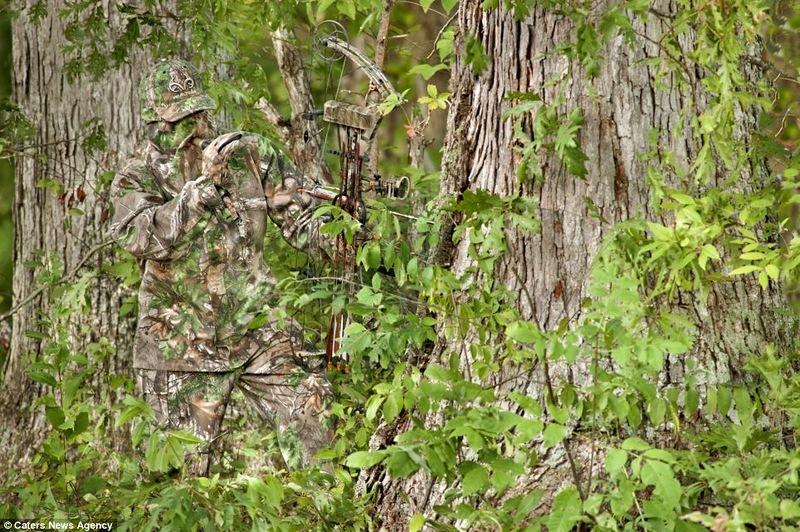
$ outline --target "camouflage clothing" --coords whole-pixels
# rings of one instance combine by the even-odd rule
[[[139,319],[135,342],[134,367],[140,370],[142,389],[165,425],[190,431],[214,443],[232,389],[239,388],[279,435],[279,441],[300,443],[281,445],[287,465],[306,464],[325,438],[319,417],[330,390],[323,377],[306,372],[297,351],[302,345],[290,320],[278,320],[273,310],[275,279],[262,258],[267,216],[279,227],[284,238],[294,246],[320,256],[319,229],[324,220],[313,218],[314,199],[302,191],[306,180],[267,139],[239,132],[213,137],[204,110],[211,108],[193,69],[182,62],[159,63],[142,84],[147,106],[142,117],[155,120],[152,139],[141,157],[130,161],[111,186],[116,205],[111,231],[120,246],[145,261],[139,296]],[[204,473],[208,462],[199,461],[192,466],[194,473]]]
[[[258,418],[275,428],[278,444],[286,466],[296,468],[311,462],[314,454],[330,441],[330,437],[318,421],[325,408],[323,400],[330,392],[330,384],[322,376],[301,370],[292,358],[282,355],[271,357],[263,355],[254,359],[239,371],[216,373],[204,373],[139,370],[139,386],[145,398],[154,408],[158,422],[170,429],[184,429],[209,443],[187,459],[189,472],[196,475],[207,475],[210,463],[217,462],[222,423],[234,389],[239,391]]]
[[[253,346],[281,354],[294,351],[298,346],[272,317],[261,327],[253,327],[254,319],[269,315],[275,301],[275,280],[262,257],[267,215],[277,223],[286,239],[299,248],[308,248],[309,241],[317,239],[322,219],[313,219],[312,198],[297,191],[302,178],[269,143],[259,140],[259,153],[251,143],[238,150],[229,166],[243,170],[230,172],[228,187],[221,193],[210,179],[200,174],[202,151],[193,144],[182,150],[161,151],[151,142],[143,159],[133,161],[117,177],[112,187],[116,202],[112,231],[120,245],[135,256],[146,259],[139,300],[139,320],[134,367],[178,371],[225,371],[238,368],[255,355]],[[259,154],[266,172],[260,177]]]

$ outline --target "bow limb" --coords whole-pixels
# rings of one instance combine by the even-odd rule
[[[384,100],[392,96],[400,97],[400,95],[395,89],[387,77],[376,64],[359,50],[348,43],[332,36],[323,39],[322,43],[334,50],[348,57],[363,70],[370,79],[376,89]]]

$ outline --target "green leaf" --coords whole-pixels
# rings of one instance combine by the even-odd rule
[[[671,453],[666,450],[661,449],[651,448],[644,452],[642,456],[645,458],[658,460],[670,464],[676,463],[676,459]]]
[[[492,461],[490,465],[493,471],[492,480],[492,485],[499,493],[503,492],[514,484],[517,476],[524,474],[525,470],[522,465],[509,458],[499,458]]]
[[[509,324],[506,330],[507,336],[511,339],[521,343],[532,344],[541,338],[542,338],[542,333],[534,324],[528,321],[514,321]]]
[[[543,433],[544,447],[549,448],[554,446],[563,441],[566,437],[567,433],[567,429],[565,426],[555,423],[551,423],[544,429]]]
[[[87,412],[80,412],[76,417],[74,422],[71,436],[74,437],[84,432],[88,429],[89,425],[89,416]]]
[[[467,37],[466,52],[466,62],[476,76],[479,76],[487,69],[491,59],[490,55],[486,53],[479,39],[471,35]]]
[[[575,486],[570,485],[557,494],[553,501],[550,514],[547,520],[547,528],[549,532],[570,532],[574,528],[576,524],[582,520],[582,503],[578,492]]]
[[[528,418],[522,420],[518,423],[516,428],[517,438],[515,439],[515,443],[526,443],[531,441],[542,433],[544,425],[539,419],[526,419]]]
[[[155,421],[155,415],[152,406],[144,400],[142,399],[131,396],[126,396],[123,403],[127,408],[115,419],[115,427],[117,428],[128,422],[138,416],[142,416],[152,421]]]
[[[648,417],[653,425],[658,425],[664,422],[666,418],[667,408],[667,402],[662,398],[657,398],[648,403],[647,409]]]
[[[729,275],[742,275],[750,273],[762,269],[758,266],[754,265],[747,265],[735,269],[731,271]]]
[[[149,469],[153,471],[163,472],[167,472],[174,469],[180,469],[184,463],[188,443],[189,449],[194,449],[197,444],[205,441],[196,436],[185,431],[176,431],[165,434],[159,431],[155,431],[149,438],[145,455],[146,461]]]
[[[99,476],[95,475],[90,475],[79,480],[80,482],[78,492],[81,497],[88,494],[93,494],[98,492],[105,488],[108,484],[106,480]]]
[[[48,420],[52,424],[54,428],[58,429],[65,421],[66,417],[65,414],[61,408],[57,406],[47,406],[45,409],[45,413]]]
[[[636,437],[632,437],[627,439],[622,443],[621,448],[628,451],[644,451],[650,449],[652,446],[640,438]]]
[[[356,10],[357,6],[355,1],[349,0],[340,0],[337,2],[337,6],[340,12],[346,16],[351,20],[355,20],[356,16]]]
[[[359,451],[349,455],[345,461],[345,465],[352,468],[363,469],[369,468],[381,462],[386,457],[386,451]]]
[[[667,242],[675,240],[675,234],[673,230],[662,225],[652,222],[648,222],[647,225],[650,230],[653,234],[655,240]]]
[[[628,457],[628,453],[623,449],[610,449],[605,458],[605,469],[612,477],[623,469],[627,463]]]
[[[761,198],[750,202],[749,207],[753,209],[762,209],[771,207],[776,203],[771,199],[765,198]]]
[[[425,371],[425,375],[430,379],[435,381],[444,382],[448,382],[456,377],[457,373],[450,370],[442,366],[438,365],[430,365]]]
[[[780,503],[779,508],[781,519],[786,520],[797,520],[800,516],[800,503],[797,501],[784,499]]]
[[[463,495],[468,496],[486,490],[489,486],[489,476],[487,470],[479,464],[472,462],[465,462],[460,469],[467,469],[466,473],[463,474],[462,487]],[[468,465],[470,467],[462,467]]]
[[[168,437],[168,441],[177,442],[193,445],[203,443],[205,440],[193,434],[186,431],[180,430],[169,432]]]
[[[426,520],[423,514],[416,514],[409,520],[409,532],[419,532],[422,530]]]
[[[703,246],[703,251],[704,255],[714,260],[720,260],[720,255],[716,247],[711,244],[707,244]]]
[[[764,253],[760,252],[746,252],[748,253],[744,253],[739,257],[743,260],[752,260],[750,261],[760,260],[764,259],[766,256]]]
[[[366,248],[366,259],[367,265],[371,270],[376,270],[380,267],[382,258],[381,257],[381,252],[380,245],[376,242],[371,242]]]
[[[436,65],[429,65],[425,64],[417,65],[413,67],[409,70],[409,74],[420,74],[426,82],[434,75],[438,72],[442,70],[446,70],[448,68],[447,65],[441,63]]]
[[[371,287],[364,286],[356,295],[357,302],[367,307],[378,307],[381,303],[383,299],[383,295],[379,292],[375,292]]]
[[[770,279],[777,281],[780,275],[780,270],[778,266],[774,264],[769,264],[765,266],[764,270]]]
[[[698,410],[700,401],[700,397],[699,393],[696,388],[692,387],[686,390],[685,408],[687,416],[694,414]]]
[[[385,464],[390,474],[395,477],[404,478],[416,473],[420,468],[419,463],[407,452],[398,451],[400,452],[392,452],[387,458]]]
[[[383,403],[384,399],[382,396],[376,395],[372,395],[367,402],[367,408],[365,414],[368,420],[374,421],[376,416],[379,409]]]
[[[265,499],[271,507],[276,509],[280,507],[284,497],[284,487],[282,481],[273,476],[268,476],[265,481],[267,486],[267,491],[265,494]]]
[[[732,404],[732,394],[729,388],[725,386],[720,386],[717,391],[717,398],[718,402],[719,412],[722,416],[727,416],[729,410]]]
[[[401,410],[403,405],[403,392],[401,388],[396,388],[388,395],[383,406],[383,414],[387,423],[390,423],[397,417]]]
[[[56,379],[51,374],[43,372],[37,371],[26,371],[26,373],[31,380],[54,387],[54,388],[58,386]]]
[[[641,479],[645,484],[655,486],[653,497],[661,500],[668,509],[678,509],[682,491],[680,483],[675,478],[671,466],[661,461],[646,461],[641,472]]]
[[[696,201],[690,196],[684,193],[679,192],[675,191],[670,193],[668,195],[680,203],[684,205],[696,205]]]
[[[458,3],[458,0],[442,0],[442,5],[445,10],[445,12],[449,14],[452,10]]]
[[[516,402],[525,412],[534,416],[541,416],[543,409],[539,402],[529,395],[518,392],[512,392],[508,394],[509,399]]]
[[[532,512],[538,507],[545,492],[545,490],[541,488],[537,488],[530,492],[521,500],[516,508],[516,514],[514,517],[514,522],[518,524],[527,519],[531,512]]]

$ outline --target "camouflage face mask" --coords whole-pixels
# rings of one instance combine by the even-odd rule
[[[198,128],[199,120],[195,117],[191,117],[181,121],[175,126],[173,138],[173,142],[180,148],[182,148],[191,141],[193,137],[198,136]]]
[[[167,131],[159,131],[156,133],[155,142],[160,149],[165,150],[176,148],[182,148],[194,138],[199,138],[204,139],[208,137],[208,133],[210,129],[208,122],[207,117],[201,114],[191,116],[176,123]]]

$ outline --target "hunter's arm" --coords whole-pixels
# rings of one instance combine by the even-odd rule
[[[188,246],[204,228],[212,214],[207,206],[219,201],[219,196],[213,183],[203,175],[196,180],[186,182],[178,194],[170,198],[159,190],[152,175],[144,164],[133,162],[114,179],[111,191],[115,204],[115,211],[111,226],[111,234],[122,247],[137,257],[156,260],[172,260],[184,254]]]
[[[280,229],[284,239],[294,247],[308,253],[317,260],[331,257],[335,244],[330,236],[320,232],[321,226],[328,221],[328,217],[314,216],[315,207],[319,206],[319,201],[303,190],[312,188],[311,180],[296,169],[293,165],[278,149],[271,156],[261,160],[267,166],[262,179],[270,217]]]

